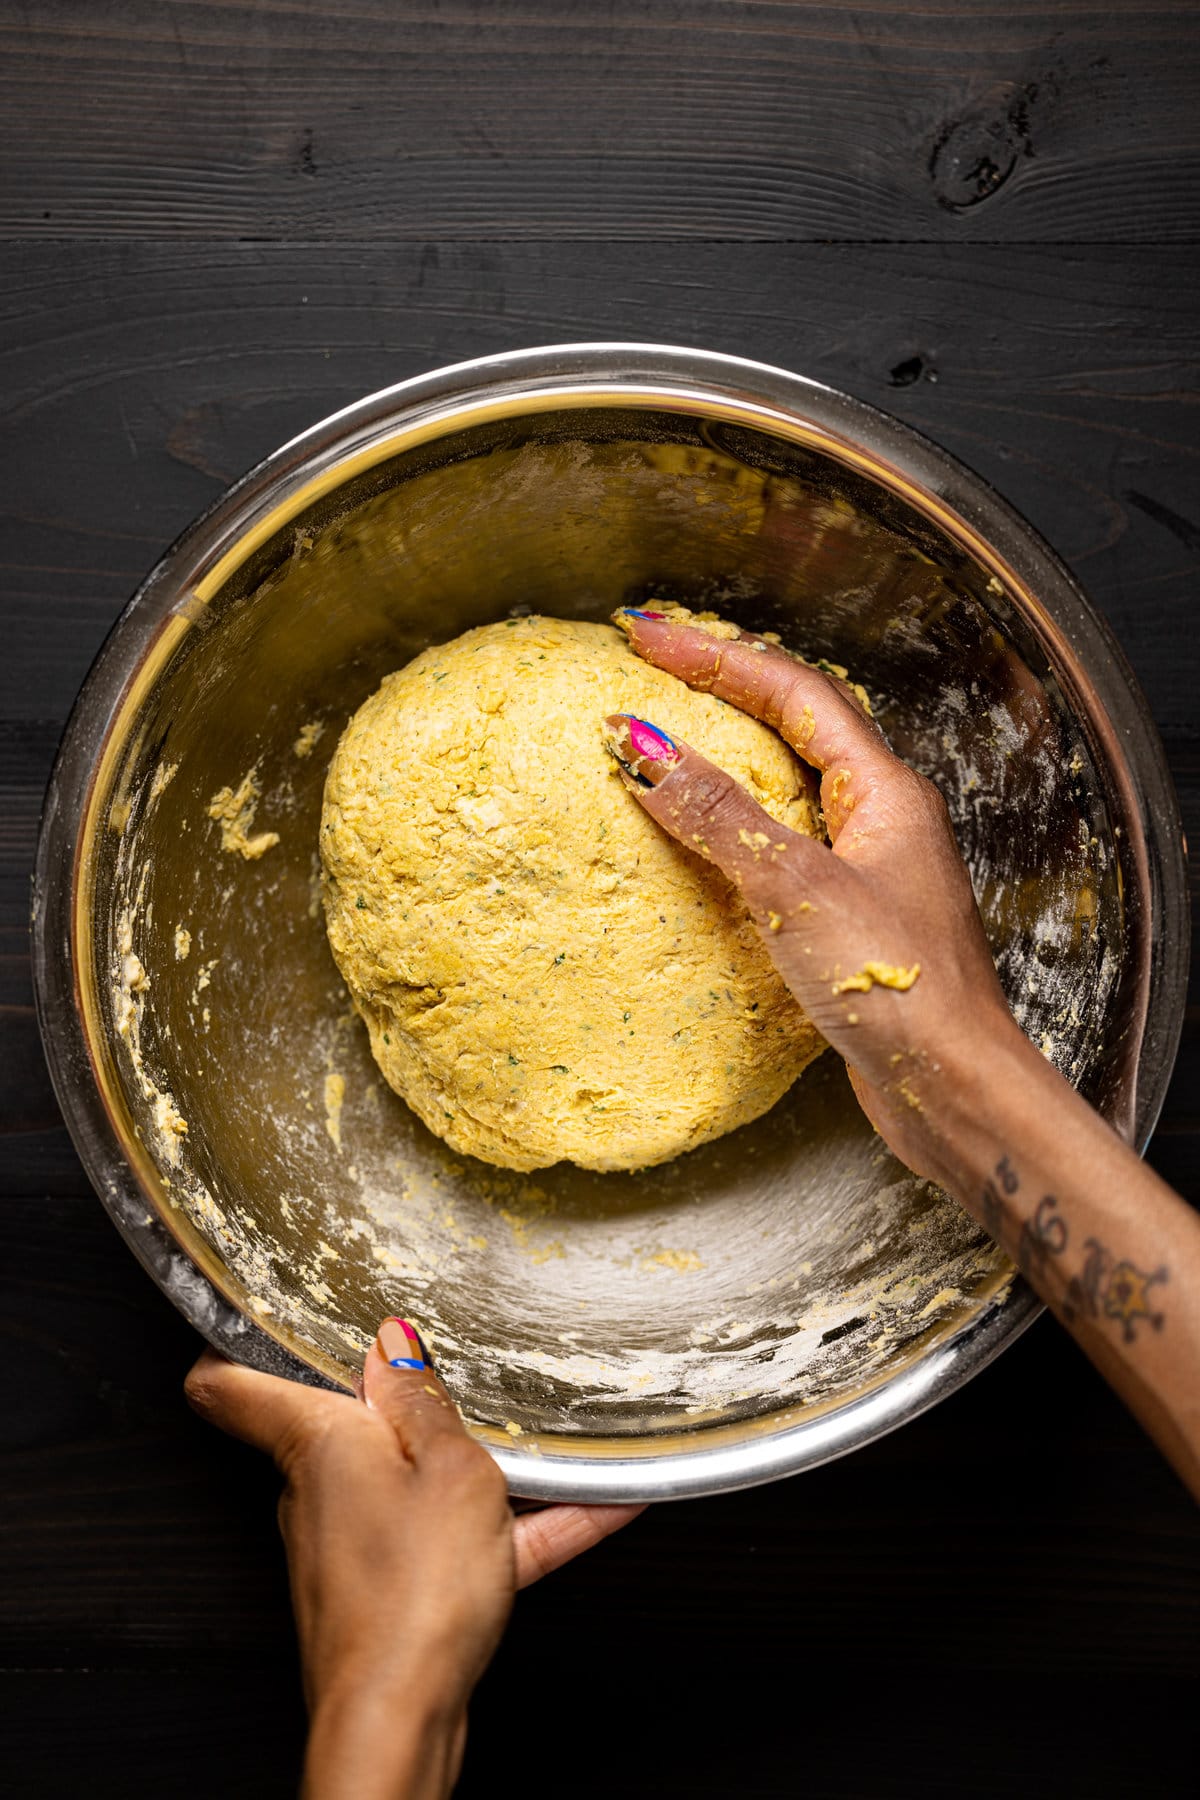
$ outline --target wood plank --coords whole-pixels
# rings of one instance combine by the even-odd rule
[[[536,1799],[608,1800],[615,1784],[631,1800],[696,1800],[697,1794],[727,1792],[742,1800],[864,1800],[961,1800],[967,1778],[973,1800],[1002,1800],[1044,1793],[1051,1725],[1012,1724],[1030,1713],[1028,1682],[1019,1674],[990,1678],[985,1699],[966,1671],[906,1669],[900,1646],[864,1647],[869,1668],[830,1669],[798,1616],[796,1643],[778,1665],[756,1656],[749,1668],[714,1671],[695,1653],[664,1669],[647,1647],[604,1638],[598,1647],[578,1625],[566,1647],[515,1625],[472,1708],[465,1767],[455,1800],[492,1800],[498,1764]],[[160,1794],[168,1770],[172,1800],[294,1800],[299,1774],[303,1719],[291,1670],[259,1663],[225,1664],[207,1671],[202,1682],[183,1670],[19,1673],[6,1677],[11,1719],[4,1738],[22,1772],[21,1800],[64,1800],[85,1788],[90,1795]],[[1152,1759],[1157,1795],[1186,1795],[1195,1781],[1188,1726],[1192,1698],[1182,1682],[1070,1681],[1053,1680],[1049,1703],[1067,1719],[1120,1718],[1121,1731],[1079,1729],[1070,1748],[1070,1794],[1094,1799],[1144,1792],[1147,1756]],[[856,1730],[849,1696],[860,1684],[870,1729]]]
[[[781,0],[618,0],[524,0],[518,9],[469,0],[125,0],[61,0],[53,7],[4,6],[0,79],[0,232],[11,235],[417,240],[447,236],[1007,241],[1180,241],[1195,236],[1200,211],[1200,112],[1195,103],[1200,17],[1190,0],[1118,0],[1105,7],[1026,0],[1021,5]]]
[[[144,569],[228,479],[306,425],[363,393],[441,363],[531,343],[614,336],[698,343],[784,365],[843,387],[907,420],[971,464],[1027,515],[1067,559],[1122,641],[1165,733],[1196,733],[1195,677],[1177,649],[1193,630],[1197,546],[1195,396],[1200,273],[1189,250],[753,245],[738,250],[665,241],[647,247],[625,244],[356,246],[211,244],[12,245],[0,275],[0,380],[9,402],[0,437],[5,472],[0,713],[19,720],[63,716],[102,637]]]
[[[799,1601],[793,1642],[781,1658],[752,1654],[746,1666],[704,1653],[726,1630],[721,1618],[689,1654],[660,1634],[635,1642],[577,1619],[568,1637],[552,1639],[521,1609],[472,1706],[466,1762],[455,1800],[495,1800],[498,1767],[535,1800],[644,1800],[686,1800],[726,1792],[741,1800],[957,1800],[1001,1800],[1046,1794],[1059,1732],[1071,1740],[1061,1755],[1071,1797],[1186,1796],[1196,1775],[1190,1727],[1194,1696],[1182,1681],[1053,1677],[1037,1701],[1022,1671],[980,1679],[940,1663],[914,1671],[904,1654],[905,1608],[882,1643],[864,1643],[849,1666],[832,1666]],[[303,1726],[294,1671],[287,1663],[222,1660],[202,1676],[180,1669],[21,1672],[7,1675],[9,1770],[21,1769],[20,1800],[66,1800],[82,1791],[119,1800],[142,1794],[185,1800],[295,1800]],[[1092,1721],[1119,1719],[1121,1729],[1097,1729]]]
[[[215,1660],[199,1679],[194,1670],[138,1669],[4,1671],[1,1681],[5,1708],[0,1740],[8,1777],[23,1800],[65,1800],[84,1791],[100,1800],[124,1800],[139,1795],[189,1800],[296,1800],[306,1723],[291,1646],[283,1646],[277,1660],[260,1659],[228,1666]]]

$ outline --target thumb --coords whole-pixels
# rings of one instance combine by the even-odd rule
[[[732,776],[685,744],[675,742],[661,728],[631,715],[615,714],[605,718],[605,744],[616,759],[625,784],[652,818],[683,846],[713,863],[736,886],[757,924],[774,933],[811,910],[810,894],[826,892],[842,873],[830,849],[776,821]]]
[[[466,1439],[467,1434],[454,1402],[434,1372],[428,1352],[413,1323],[399,1318],[386,1318],[380,1325],[375,1339],[363,1362],[363,1396],[368,1409],[381,1415],[393,1428],[406,1455],[416,1464],[451,1439]]]

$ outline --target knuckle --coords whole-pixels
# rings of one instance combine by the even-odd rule
[[[718,770],[699,775],[691,786],[691,817],[703,836],[719,837],[735,827],[746,810],[747,795],[731,777]]]
[[[501,1470],[487,1450],[464,1432],[460,1438],[444,1440],[438,1447],[435,1460],[435,1475],[480,1508],[495,1511],[507,1508],[507,1483]]]
[[[808,882],[801,884],[786,878],[781,880],[779,870],[752,873],[742,883],[742,897],[756,923],[773,941],[781,936],[803,928],[807,911],[814,904],[809,896],[819,892],[817,884]]]
[[[494,1473],[499,1473],[487,1452],[463,1431],[440,1433],[431,1446],[429,1459],[443,1477],[463,1485],[471,1484],[486,1485]]]
[[[481,1473],[481,1481],[485,1488],[490,1490],[492,1497],[507,1508],[508,1500],[508,1486],[507,1481],[500,1467],[486,1450],[482,1452],[487,1467]]]
[[[223,1395],[220,1371],[199,1363],[190,1369],[184,1380],[184,1392],[189,1405],[201,1416],[209,1420],[215,1419],[223,1410]]]
[[[556,1568],[555,1545],[542,1514],[529,1513],[524,1515],[523,1554],[527,1569],[527,1583],[531,1583],[542,1579]]]
[[[940,828],[948,827],[950,822],[949,810],[943,794],[933,781],[905,765],[906,785],[910,803],[930,825]]]
[[[762,689],[762,716],[766,722],[777,728],[786,718],[790,709],[794,706],[798,682],[796,666],[789,659],[785,660],[776,654],[771,654],[767,663],[768,677]]]
[[[277,1466],[290,1484],[304,1484],[318,1478],[336,1450],[336,1434],[332,1428],[332,1420],[322,1408],[296,1416],[286,1424],[274,1446],[273,1455]]]

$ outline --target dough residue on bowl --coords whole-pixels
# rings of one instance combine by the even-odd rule
[[[257,860],[280,841],[278,832],[264,831],[251,835],[261,794],[257,768],[251,768],[244,776],[236,789],[226,786],[213,795],[207,808],[208,816],[219,823],[221,835],[221,847],[224,852],[239,855],[245,860]]]

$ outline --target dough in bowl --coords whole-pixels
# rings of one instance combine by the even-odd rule
[[[603,745],[603,719],[610,712],[636,713],[695,746],[742,781],[775,819],[816,836],[821,828],[804,769],[776,734],[724,703],[641,661],[616,629],[600,624],[527,617],[490,624],[424,653],[387,679],[349,721],[328,771],[320,829],[328,939],[386,1079],[429,1127],[456,1150],[507,1168],[532,1171],[564,1159],[594,1170],[628,1170],[664,1161],[764,1114],[824,1045],[774,969],[755,926],[728,882],[700,857],[682,849],[644,814]]]

